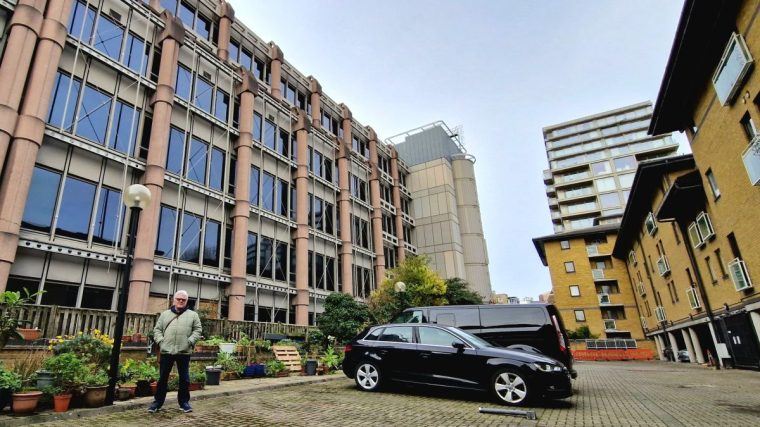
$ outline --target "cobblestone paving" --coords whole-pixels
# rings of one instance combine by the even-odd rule
[[[143,409],[87,418],[44,424],[54,426],[92,425],[97,426],[191,425],[202,426],[391,426],[399,425],[430,426],[480,426],[503,425],[538,426],[760,426],[760,372],[739,370],[713,370],[692,365],[655,361],[649,362],[580,362],[576,364],[580,377],[574,381],[575,395],[569,399],[543,403],[528,409],[537,411],[538,421],[510,416],[479,414],[479,406],[500,407],[482,393],[452,393],[415,388],[397,387],[378,393],[365,393],[357,390],[352,380],[344,379],[324,383],[291,387],[192,402],[196,412],[189,414],[180,413],[170,395],[164,411],[151,415]]]

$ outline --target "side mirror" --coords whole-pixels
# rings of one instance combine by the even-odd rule
[[[465,347],[465,344],[461,342],[453,342],[451,346],[455,348],[460,352],[464,351]]]

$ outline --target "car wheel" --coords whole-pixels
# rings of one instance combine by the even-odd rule
[[[355,380],[360,389],[367,391],[374,391],[378,390],[381,384],[381,378],[382,380],[381,372],[375,363],[366,361],[361,363],[360,363],[355,372]]]
[[[496,372],[492,378],[491,383],[491,390],[498,402],[507,405],[521,405],[527,403],[532,395],[527,381],[524,374],[520,374],[513,370],[509,369],[503,369]]]

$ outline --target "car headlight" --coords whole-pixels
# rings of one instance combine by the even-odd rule
[[[544,372],[561,372],[564,370],[561,366],[548,363],[537,363],[539,362],[533,363],[533,365],[537,370]]]

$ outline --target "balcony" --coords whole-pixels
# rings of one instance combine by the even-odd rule
[[[613,319],[604,319],[604,324],[606,332],[607,331],[615,331],[617,330],[616,325],[616,321]]]
[[[605,278],[605,276],[604,269],[592,269],[592,276],[595,281],[600,280],[604,280]]]
[[[382,237],[385,241],[390,243],[396,246],[398,245],[398,238],[385,231],[382,231]]]
[[[399,189],[402,195],[406,196],[409,199],[413,198],[409,190],[403,185],[399,185]]]
[[[555,195],[556,195],[556,189],[554,185],[548,184],[550,185],[546,185],[546,194],[550,196]]]
[[[561,220],[562,216],[561,216],[560,212],[556,211],[557,210],[552,210],[551,213],[551,218],[554,220]]]
[[[402,211],[401,217],[402,215],[402,219],[412,226],[415,226],[415,220],[409,215],[403,212]]]
[[[545,184],[549,184],[553,183],[553,176],[550,170],[546,169],[548,170],[543,170],[543,179]]]
[[[396,214],[396,210],[394,206],[390,203],[382,199],[381,198],[380,203],[381,207],[391,213],[395,215]]]
[[[662,255],[657,261],[657,265],[660,276],[664,276],[670,273],[670,267],[666,256]]]
[[[558,201],[556,197],[550,197],[548,198],[549,206],[558,206]]]
[[[598,294],[598,296],[599,304],[603,305],[607,305],[611,304],[611,302],[609,294],[605,293],[600,293],[602,294]]]
[[[416,246],[413,245],[407,242],[404,242],[404,246],[406,250],[407,251],[415,255],[418,253]]]
[[[609,255],[609,254],[602,251],[600,249],[598,245],[590,245],[586,246],[587,255],[590,257],[599,257]]]
[[[742,159],[751,183],[754,187],[760,185],[760,135],[754,137],[749,145],[742,154]]]
[[[393,185],[393,179],[391,175],[381,169],[379,169],[380,175],[381,177],[387,184],[392,185]]]

